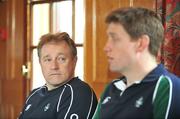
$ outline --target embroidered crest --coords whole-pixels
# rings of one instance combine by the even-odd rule
[[[135,106],[137,108],[138,108],[143,105],[144,101],[144,99],[145,98],[141,97],[137,100],[136,99]]]
[[[109,97],[107,97],[103,100],[102,104],[105,104],[110,101],[111,97],[107,96]]]
[[[44,108],[45,113],[50,107],[50,103],[48,103]]]

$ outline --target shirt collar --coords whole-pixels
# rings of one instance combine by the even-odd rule
[[[156,68],[152,70],[149,74],[145,76],[143,80],[140,82],[149,82],[153,81],[158,80],[158,79],[162,74],[166,74],[167,72],[167,71],[162,64],[159,64]]]
[[[166,74],[167,72],[167,71],[162,64],[159,64],[156,68],[151,71],[147,76],[145,76],[143,80],[139,81],[135,81],[135,84],[138,84],[146,82],[151,82],[157,80],[158,80],[158,79],[162,74]],[[120,90],[125,90],[126,89],[127,79],[124,77],[123,77],[119,78],[119,79],[114,81],[113,83],[117,89],[118,88]]]

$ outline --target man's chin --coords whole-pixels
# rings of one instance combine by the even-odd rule
[[[120,71],[116,68],[114,67],[109,67],[109,69],[111,72],[115,72],[118,73]]]

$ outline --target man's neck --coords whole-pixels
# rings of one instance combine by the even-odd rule
[[[127,86],[129,86],[136,82],[136,81],[140,81],[144,79],[144,77],[150,73],[151,71],[157,67],[157,62],[156,61],[152,62],[144,62],[144,65],[143,62],[140,63],[134,66],[131,71],[130,71],[126,74],[125,75],[127,79]]]

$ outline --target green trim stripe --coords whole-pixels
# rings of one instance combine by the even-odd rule
[[[166,119],[168,118],[169,110],[171,102],[172,94],[172,83],[170,79],[168,78],[170,77],[162,76],[161,76],[158,81],[156,85],[153,97],[153,102],[154,110],[153,108],[154,119]]]
[[[102,100],[104,96],[104,94],[106,91],[109,85],[108,84],[105,88],[105,89],[100,98],[100,100],[96,108],[96,110],[92,118],[93,119],[100,119],[100,113],[102,102],[104,100]]]

